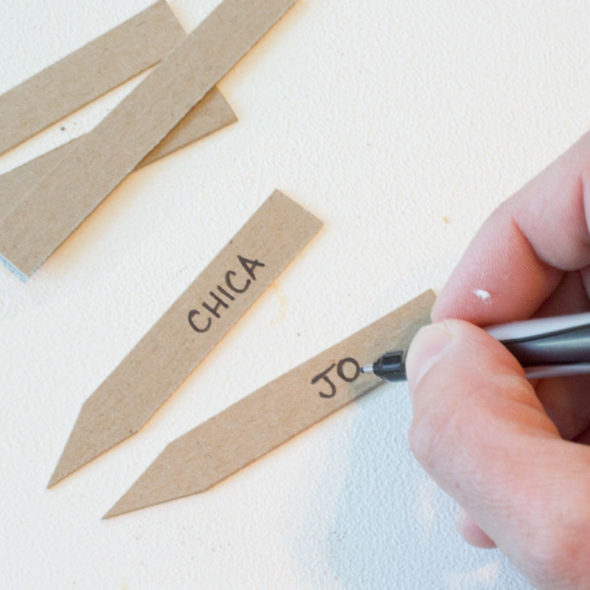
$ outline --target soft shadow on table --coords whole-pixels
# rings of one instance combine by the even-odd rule
[[[310,571],[310,564],[317,563],[317,552],[321,551],[333,578],[324,587],[334,588],[384,590],[394,589],[489,590],[530,590],[530,586],[498,551],[479,550],[466,545],[455,530],[456,506],[426,475],[412,457],[407,441],[407,429],[412,417],[406,386],[386,384],[357,401],[353,423],[342,431],[343,456],[348,462],[347,474],[341,486],[331,522],[320,546],[309,541],[317,536],[317,521],[312,515],[321,509],[322,498],[313,496],[307,517],[301,524],[293,550],[297,569],[313,588],[326,573]],[[332,472],[335,468],[327,464],[324,484],[327,490],[343,477]]]

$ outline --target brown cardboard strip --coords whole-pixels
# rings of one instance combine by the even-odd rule
[[[319,220],[280,192],[275,191],[230,242],[133,349],[113,372],[85,402],[50,482],[50,487],[82,466],[139,430],[237,321],[322,226]]]
[[[158,145],[141,160],[135,170],[142,168],[206,136],[219,129],[237,121],[237,117],[220,91],[215,86],[193,107]]]
[[[164,0],[160,0],[147,9],[0,96],[0,154],[20,143],[158,62],[173,49],[179,45],[186,35],[182,27]]]
[[[430,313],[435,297],[433,291],[428,291],[400,308],[251,394],[168,445],[128,491],[104,517],[107,518],[204,491],[246,466],[296,435],[377,386],[381,381],[373,375],[360,373],[360,367],[371,363],[386,351],[397,349],[405,350],[418,329],[429,322]]]
[[[215,87],[187,114],[156,148],[145,157],[137,166],[136,170],[148,165],[236,121],[237,117],[220,91]],[[66,154],[79,139],[75,139],[20,166],[0,176],[0,218],[7,214],[43,177],[53,170]]]
[[[287,10],[296,0],[224,0],[182,44],[162,61],[97,127],[74,146],[51,174],[47,175],[7,216],[0,220],[0,254],[25,276],[30,276],[66,238],[137,165]]]

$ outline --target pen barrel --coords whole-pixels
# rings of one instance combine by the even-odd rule
[[[590,326],[579,327],[545,335],[513,340],[500,341],[511,352],[524,367],[543,365],[568,364],[590,362]]]

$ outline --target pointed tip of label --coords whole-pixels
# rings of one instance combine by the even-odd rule
[[[115,505],[106,513],[101,517],[101,520],[108,520],[114,517],[119,515],[119,512],[116,511],[116,505]]]
[[[130,502],[128,499],[129,493],[134,488],[132,488],[118,500],[102,517],[102,520],[106,520],[145,508],[153,504],[143,504]]]
[[[70,439],[66,445],[51,477],[48,484],[48,489],[53,487],[85,465],[91,460],[77,453],[77,449],[71,445],[71,436]]]
[[[47,484],[47,489],[52,489],[61,479],[56,477],[55,473],[54,473]]]
[[[76,469],[64,469],[63,466],[63,455],[62,455],[47,485],[47,489],[51,489],[57,484],[70,475]]]
[[[106,520],[145,508],[149,505],[134,498],[134,489],[137,487],[135,483],[130,489],[126,491],[104,515],[103,514],[102,520]]]

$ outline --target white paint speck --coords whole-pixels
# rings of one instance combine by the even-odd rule
[[[475,296],[484,301],[488,300],[491,296],[491,295],[488,291],[481,289],[475,289],[473,292]]]

